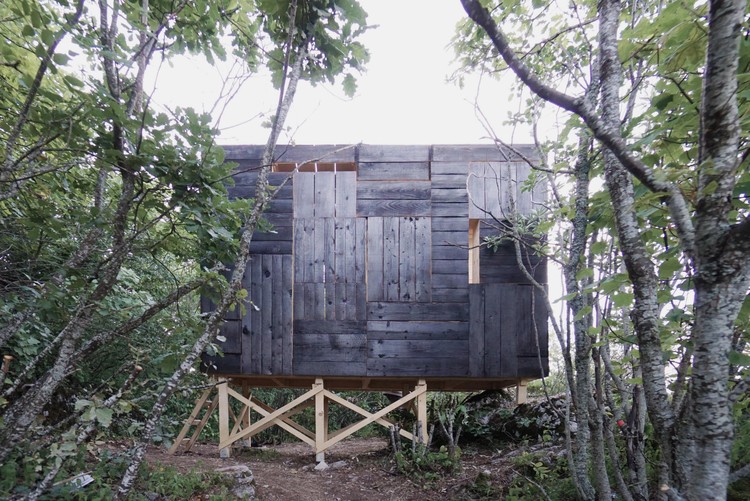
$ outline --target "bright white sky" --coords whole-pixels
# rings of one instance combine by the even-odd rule
[[[287,123],[291,136],[282,137],[281,142],[293,141],[297,144],[345,144],[361,142],[375,144],[486,143],[488,135],[475,115],[474,108],[478,79],[468,80],[464,90],[445,80],[455,67],[452,50],[448,46],[458,21],[466,17],[459,0],[359,0],[369,15],[367,24],[379,26],[365,33],[363,41],[372,54],[366,72],[358,77],[358,91],[353,99],[346,98],[340,86],[300,84]],[[249,80],[225,112],[221,122],[221,144],[264,144],[269,130],[260,126],[262,119],[252,117],[272,112],[278,97],[266,74]],[[221,77],[218,70],[194,59],[177,61],[172,68],[162,67],[154,101],[172,106],[189,105],[201,110],[210,110],[219,92]],[[531,139],[527,132],[502,126],[508,112],[519,106],[510,99],[508,86],[485,78],[480,87],[480,106],[505,142],[525,143]]]

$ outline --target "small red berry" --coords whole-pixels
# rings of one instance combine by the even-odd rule
[[[625,425],[625,424],[624,420],[621,419],[617,421],[617,425],[620,427],[626,426]]]

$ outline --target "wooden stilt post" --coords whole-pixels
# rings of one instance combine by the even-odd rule
[[[252,422],[251,414],[251,410],[248,406],[246,413],[244,415],[242,424],[243,428],[249,428]],[[242,394],[246,399],[251,400],[251,390],[248,382],[243,380],[242,383]],[[247,448],[252,448],[252,437],[249,437],[243,440],[243,446]]]
[[[321,391],[315,395],[315,432],[316,454],[316,463],[325,463],[325,443],[327,439],[327,409],[325,403],[325,394]],[[313,389],[324,387],[323,378],[316,378]]]
[[[228,380],[225,380],[217,385],[218,395],[219,421],[219,433],[220,443],[224,442],[228,439],[230,434],[229,415]],[[231,447],[220,448],[220,458],[228,458],[231,454]]]
[[[426,443],[427,433],[427,405],[426,382],[424,379],[419,379],[416,390],[424,387],[425,391],[416,397],[416,408],[418,435],[416,438],[417,442],[422,444]]]
[[[527,399],[527,380],[520,380],[517,385],[516,390],[516,404],[519,405],[525,403]]]

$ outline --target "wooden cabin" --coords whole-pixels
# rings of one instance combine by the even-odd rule
[[[224,388],[224,402],[229,394],[261,415],[257,425],[236,421],[231,434],[226,411],[223,419],[222,448],[273,423],[298,432],[300,428],[287,420],[295,406],[290,403],[271,415],[269,409],[252,403],[250,387],[312,387],[308,396],[324,416],[323,389],[404,390],[416,399],[420,422],[425,423],[424,394],[425,390],[478,390],[503,388],[548,374],[547,313],[528,276],[543,284],[547,281],[545,260],[532,254],[523,257],[528,274],[520,270],[512,242],[493,250],[480,245],[484,236],[497,232],[492,226],[511,218],[514,213],[529,215],[544,208],[545,185],[528,183],[535,152],[530,146],[518,146],[508,149],[482,145],[361,146],[344,147],[336,145],[278,147],[269,182],[281,187],[265,215],[274,231],[254,234],[244,284],[251,302],[229,313],[222,330],[221,356],[203,356],[208,371],[244,388],[243,395]],[[263,146],[225,146],[227,160],[238,163],[229,194],[234,197],[253,197]],[[297,434],[321,453],[332,443],[325,424],[319,430]],[[372,422],[384,423],[385,411],[376,415],[354,409]],[[210,300],[203,298],[203,311],[211,311]],[[325,397],[334,400],[338,397],[326,390]]]
[[[431,389],[487,389],[507,386],[521,379],[539,378],[547,372],[547,316],[541,299],[532,302],[533,287],[518,266],[513,244],[509,242],[496,250],[478,246],[483,236],[497,231],[489,224],[508,219],[514,211],[526,215],[543,208],[545,185],[527,186],[533,149],[522,145],[506,151],[493,146],[438,145],[430,146],[390,146],[360,145],[347,148],[334,145],[279,147],[270,180],[273,186],[284,184],[265,215],[275,231],[255,234],[244,283],[255,308],[236,309],[229,315],[223,329],[222,356],[208,359],[215,374],[252,377],[257,385],[308,386],[311,378],[324,377],[340,388],[401,388],[400,378],[426,378]],[[230,193],[233,197],[253,197],[263,146],[226,146],[228,160],[239,164]],[[540,283],[546,283],[546,262],[535,255],[525,259],[528,269]]]

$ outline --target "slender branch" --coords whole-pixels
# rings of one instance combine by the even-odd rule
[[[684,197],[677,186],[664,180],[638,158],[634,156],[618,131],[614,130],[599,117],[594,106],[583,97],[574,97],[556,90],[552,87],[542,82],[536,74],[520,60],[509,44],[507,38],[489,13],[478,0],[461,0],[465,10],[471,19],[483,28],[492,41],[499,54],[520,80],[533,92],[543,99],[581,117],[597,139],[603,143],[618,159],[626,169],[650,190],[663,196],[667,202],[685,253],[692,258],[694,253],[695,232],[689,209]]]

